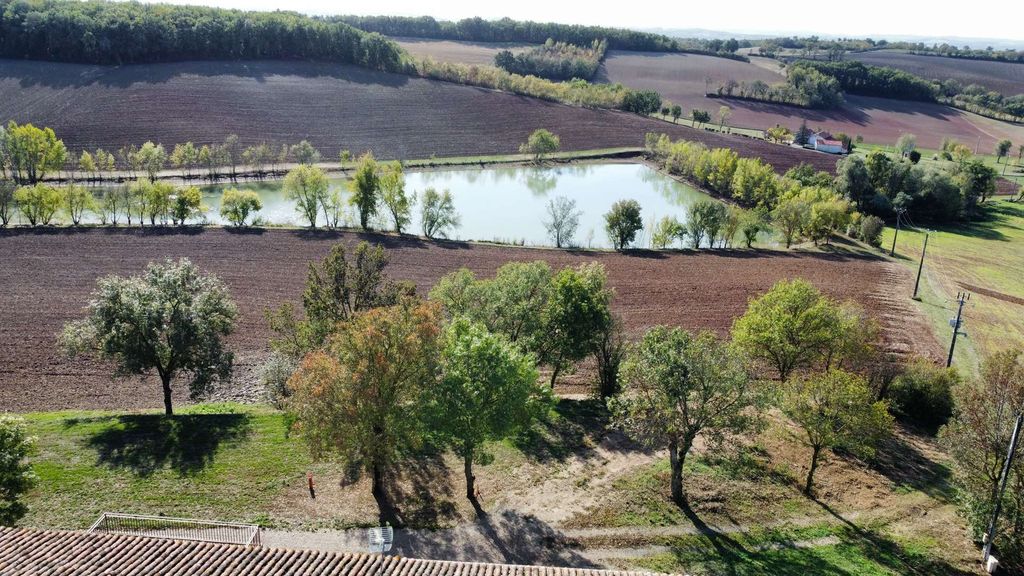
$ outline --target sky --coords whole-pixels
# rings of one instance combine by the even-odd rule
[[[357,14],[417,16],[426,15],[445,20],[477,16],[491,20],[506,16],[519,20],[548,21],[645,29],[686,29],[697,28],[742,33],[788,34],[813,32],[821,35],[882,38],[886,35],[1007,39],[1024,41],[1023,6],[1016,0],[996,0],[977,5],[977,9],[966,9],[962,1],[955,4],[950,0],[933,0],[927,3],[910,0],[860,0],[854,3],[823,0],[730,0],[726,2],[644,2],[639,10],[630,10],[627,4],[605,0],[592,0],[586,3],[561,0],[514,0],[509,2],[489,0],[445,0],[441,2],[424,2],[420,0],[385,0],[377,2],[340,3],[329,0],[168,0],[177,3],[187,3],[256,10],[286,9],[315,14]]]

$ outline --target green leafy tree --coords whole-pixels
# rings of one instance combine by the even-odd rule
[[[484,325],[489,331],[503,334],[512,342],[529,351],[537,351],[541,342],[544,338],[542,312],[547,306],[550,299],[553,274],[549,264],[544,261],[528,262],[510,262],[500,267],[492,279],[476,279],[472,272],[464,268],[443,277],[430,292],[430,299],[440,302],[451,316],[465,316]]]
[[[748,211],[743,214],[740,223],[740,230],[743,236],[745,245],[749,250],[757,239],[762,232],[767,231],[769,227],[763,214],[755,211]]]
[[[144,197],[145,216],[148,217],[151,225],[161,224],[165,223],[172,209],[173,201],[175,190],[174,186],[167,182],[150,182],[144,184],[143,191]]]
[[[772,219],[783,236],[787,250],[799,238],[801,231],[806,227],[810,217],[810,205],[801,198],[797,197],[790,197],[782,200],[772,212]]]
[[[651,241],[652,247],[658,249],[665,249],[685,235],[685,228],[675,217],[669,216],[664,216],[656,223],[652,232]]]
[[[350,202],[357,210],[359,214],[360,225],[363,230],[368,230],[370,219],[376,214],[378,205],[378,197],[380,189],[380,176],[377,162],[371,153],[367,152],[359,158],[350,186],[351,193]]]
[[[526,143],[520,145],[520,152],[524,154],[531,154],[535,163],[542,163],[546,156],[558,151],[561,145],[560,138],[556,135],[545,129],[536,129],[529,137]]]
[[[1009,153],[1012,148],[1012,142],[1007,139],[1003,139],[997,143],[995,151],[997,158],[997,164],[1003,157],[1007,157]]]
[[[439,237],[447,238],[450,232],[459,226],[461,220],[455,208],[453,198],[449,190],[439,192],[433,188],[427,188],[422,195],[421,214],[422,229],[424,236],[431,239]]]
[[[0,526],[12,526],[27,513],[28,507],[21,498],[39,481],[27,459],[35,452],[35,438],[29,436],[24,420],[10,415],[0,415]]]
[[[13,197],[16,204],[31,226],[44,225],[49,225],[51,221],[63,204],[63,196],[57,188],[41,184],[22,187],[15,191]]]
[[[728,106],[720,106],[718,113],[719,123],[719,130],[722,131],[726,122],[728,121],[732,114],[731,110]]]
[[[906,158],[911,152],[915,150],[917,144],[916,135],[909,133],[905,133],[900,135],[896,143],[895,148],[900,154],[902,158]]]
[[[709,246],[714,247],[718,234],[724,223],[727,215],[727,210],[725,205],[709,198],[703,198],[694,203],[690,210],[687,225],[693,248],[699,248],[704,238],[707,237]]]
[[[677,105],[673,105],[670,110],[671,115],[674,123],[677,123],[682,114],[682,110],[681,106]]]
[[[224,347],[224,338],[232,332],[237,311],[223,283],[216,276],[202,274],[188,259],[151,264],[143,275],[128,277],[109,276],[100,279],[88,305],[86,318],[65,325],[60,342],[69,355],[91,354],[114,363],[117,376],[145,375],[155,370],[161,379],[166,416],[172,415],[172,383],[176,377],[188,374],[190,393],[194,399],[207,390],[212,382],[230,378],[233,354]]]
[[[555,246],[559,248],[570,245],[579,225],[579,221],[582,211],[577,209],[576,201],[563,196],[558,196],[550,200],[546,206],[547,216],[543,224]]]
[[[616,250],[622,250],[628,248],[635,239],[636,235],[643,227],[640,204],[634,199],[617,201],[612,206],[610,211],[605,214],[605,226],[608,236]]]
[[[91,179],[95,177],[96,168],[96,164],[91,153],[87,151],[83,151],[80,156],[78,162],[78,169],[88,175]]]
[[[782,410],[800,429],[800,438],[811,451],[811,458],[803,492],[808,495],[813,494],[814,475],[823,451],[840,448],[863,457],[870,457],[874,452],[874,447],[892,431],[893,421],[885,401],[876,401],[866,381],[861,376],[840,370],[830,370],[824,373],[792,380],[786,383],[783,390]]]
[[[741,158],[737,163],[731,182],[732,197],[740,203],[747,206],[757,206],[769,210],[773,208],[779,193],[778,178],[771,165],[764,163],[760,158]]]
[[[184,226],[189,219],[198,217],[203,213],[202,195],[198,187],[190,186],[189,187],[181,188],[176,191],[171,199],[170,212],[172,221],[177,225]]]
[[[199,153],[192,142],[176,145],[170,155],[170,161],[172,165],[182,170],[183,174],[186,179],[190,178],[192,170],[197,166]]]
[[[277,336],[270,344],[275,351],[296,359],[311,351],[322,347],[337,324],[352,319],[356,314],[376,308],[395,305],[405,296],[414,294],[414,286],[392,280],[384,273],[388,263],[388,255],[381,246],[373,246],[366,242],[359,242],[350,260],[343,243],[334,245],[319,266],[310,263],[302,304],[305,317],[298,320],[291,305],[286,304],[276,311],[267,313],[270,326]]]
[[[15,197],[16,185],[12,179],[0,178],[0,227],[6,227],[10,222],[13,217],[16,206]]]
[[[403,234],[406,227],[410,223],[412,206],[416,202],[415,194],[407,194],[405,188],[405,179],[401,162],[392,162],[384,165],[379,178],[381,201],[390,214],[395,227],[395,231],[399,234]]]
[[[288,383],[292,393],[288,403],[300,432],[317,459],[334,453],[349,467],[361,468],[372,476],[372,492],[381,510],[382,519],[398,523],[392,513],[385,487],[385,476],[401,458],[421,443],[424,435],[423,406],[427,392],[438,384],[439,312],[435,305],[410,300],[397,305],[369,310],[337,325],[325,348],[308,354]]]
[[[668,446],[671,472],[670,490],[673,501],[682,507],[687,502],[682,477],[685,461],[697,438],[701,436],[720,444],[726,435],[745,432],[755,424],[756,410],[749,410],[761,403],[761,397],[735,353],[708,332],[694,336],[681,329],[656,326],[647,332],[639,343],[629,350],[621,370],[624,392],[608,401],[614,424],[632,437],[653,447]]]
[[[309,224],[310,228],[315,228],[320,209],[327,196],[329,187],[327,177],[323,170],[317,167],[308,165],[301,165],[288,172],[284,180],[284,190],[289,199],[295,202],[297,211]]]
[[[294,145],[290,149],[290,156],[298,163],[306,165],[311,165],[320,161],[321,157],[321,153],[307,140],[303,140]]]
[[[67,216],[74,226],[78,226],[81,222],[87,212],[93,211],[98,207],[92,192],[81,186],[75,185],[70,185],[61,189],[63,208]]]
[[[873,323],[851,304],[843,305],[824,296],[814,286],[803,280],[798,279],[790,281],[780,281],[762,296],[751,300],[746,312],[734,322],[732,329],[733,344],[751,359],[764,362],[776,370],[780,380],[786,380],[795,369],[820,366],[825,369],[841,366],[844,361],[852,362],[864,357],[865,351],[870,345],[874,329],[859,328]]]
[[[977,210],[978,203],[984,203],[996,190],[997,172],[979,160],[969,160],[959,164],[955,171],[957,181],[960,187],[964,213],[969,217],[973,216]]]
[[[146,172],[150,181],[154,182],[159,172],[164,169],[167,161],[167,153],[162,145],[148,141],[136,152],[138,165]]]
[[[487,464],[494,459],[485,449],[485,443],[500,441],[528,428],[550,403],[550,396],[538,384],[534,358],[509,342],[504,336],[490,332],[481,324],[462,317],[453,320],[444,331],[440,347],[440,379],[431,388],[429,406],[433,426],[463,460],[466,483],[466,497],[478,508],[473,463]]]
[[[541,330],[537,344],[541,361],[551,368],[550,384],[553,389],[558,376],[566,367],[582,360],[593,353],[598,345],[597,337],[608,330],[612,319],[610,309],[612,293],[607,286],[607,277],[604,267],[598,263],[590,263],[574,268],[563,268],[551,278],[549,299],[541,310]]]
[[[822,240],[828,244],[832,235],[846,227],[850,220],[850,204],[845,200],[833,195],[832,198],[824,199],[811,204],[810,217],[807,223],[806,230],[815,244]]]
[[[259,194],[252,190],[239,190],[235,188],[228,188],[222,193],[220,212],[221,216],[228,220],[231,224],[238,227],[246,227],[249,216],[263,208],[263,204]]]
[[[695,108],[691,112],[691,120],[698,125],[698,127],[705,123],[710,122],[711,116],[709,112],[701,110]]]
[[[67,150],[63,142],[57,138],[53,130],[49,128],[38,128],[30,124],[18,125],[11,120],[6,127],[4,140],[6,161],[14,180],[20,183],[34,184],[43,179],[47,173],[61,169],[64,165],[67,157]]]
[[[964,512],[975,533],[980,534],[986,530],[999,494],[998,485],[1007,455],[1015,419],[1024,409],[1024,353],[1019,349],[1009,349],[990,356],[983,363],[977,382],[955,387],[954,417],[939,433],[955,464],[953,477]],[[1024,561],[1024,441],[1018,445],[1010,472],[994,543],[998,550],[1001,564],[1018,565]]]

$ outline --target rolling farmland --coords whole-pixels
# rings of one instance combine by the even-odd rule
[[[509,50],[515,53],[523,51],[530,46],[526,44],[467,42],[416,38],[395,37],[391,38],[412,55],[420,58],[429,57],[437,61],[490,66],[494,64],[494,56],[502,50]]]
[[[763,66],[707,56],[695,55],[610,51],[597,79],[608,82],[619,82],[631,87],[657,90],[666,99],[682,106],[685,114],[694,108],[706,109],[714,115],[722,104],[733,109],[729,124],[739,127],[761,129],[781,124],[795,130],[803,119],[807,121],[810,127],[863,136],[867,142],[891,144],[904,132],[916,133],[920,147],[939,148],[943,138],[949,136],[971,144],[979,144],[981,150],[991,150],[997,141],[1006,138],[1016,141],[1024,141],[1024,128],[990,120],[942,105],[848,95],[844,106],[837,110],[812,110],[776,104],[743,101],[734,99],[709,99],[704,96],[706,85],[712,92],[720,82],[732,79],[742,83],[760,80],[770,83],[784,81],[784,77]]]
[[[64,323],[80,315],[97,278],[109,274],[139,273],[150,261],[188,256],[203,269],[221,276],[239,306],[240,315],[235,334],[228,340],[236,355],[236,373],[244,385],[255,380],[254,367],[266,355],[269,335],[263,311],[300,298],[309,262],[322,258],[336,241],[355,242],[359,234],[276,230],[235,232],[225,229],[160,230],[146,231],[107,228],[78,231],[70,229],[0,231],[0,245],[7,257],[0,271],[0,308],[7,311],[0,329],[0,363],[7,374],[0,381],[0,406],[16,411],[69,408],[149,408],[160,400],[154,380],[111,381],[109,369],[95,362],[68,359],[57,349],[56,336]],[[488,276],[506,261],[543,259],[558,267],[594,261],[604,264],[616,293],[614,304],[632,335],[653,324],[677,324],[691,330],[710,329],[724,334],[752,297],[765,291],[779,279],[802,277],[838,298],[854,298],[883,323],[888,348],[929,353],[933,347],[905,300],[893,298],[893,286],[909,287],[913,279],[909,271],[880,259],[818,253],[729,251],[629,254],[528,249],[450,242],[425,242],[412,237],[368,236],[391,251],[390,276],[415,282],[422,295],[444,274],[464,266]]]
[[[0,118],[52,127],[71,149],[117,148],[152,140],[168,146],[181,142],[214,143],[236,133],[244,146],[261,142],[293,143],[306,138],[323,152],[325,159],[336,158],[338,150],[373,151],[378,157],[406,159],[515,153],[533,130],[542,126],[561,136],[563,150],[584,150],[643,145],[644,134],[652,131],[735,149],[744,155],[761,156],[781,171],[804,160],[823,170],[833,170],[836,158],[745,138],[720,135],[626,113],[574,107],[483,89],[369,70],[352,66],[305,62],[194,62],[116,67],[0,60]]]
[[[1007,96],[1024,93],[1024,64],[1008,62],[990,61],[915,54],[894,50],[879,50],[849,54],[848,58],[876,66],[885,66],[902,70],[929,79],[945,80],[949,78],[956,79],[964,85],[977,84]]]

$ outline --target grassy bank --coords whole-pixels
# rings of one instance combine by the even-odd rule
[[[949,342],[952,333],[947,321],[956,315],[956,294],[965,290],[972,293],[970,302],[964,309],[966,338],[959,338],[954,362],[973,371],[981,357],[1012,346],[1024,346],[1024,285],[1021,281],[1021,272],[1024,268],[1024,204],[1001,200],[986,202],[983,218],[959,225],[936,227],[930,235],[919,295],[921,308],[931,321],[940,342]],[[916,270],[922,249],[925,234],[922,230],[902,228],[897,237],[896,250],[899,261]],[[892,244],[894,229],[888,228],[883,237],[883,246],[888,249]]]

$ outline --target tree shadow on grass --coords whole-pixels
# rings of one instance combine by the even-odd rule
[[[871,465],[874,469],[896,484],[897,488],[904,487],[920,491],[942,503],[951,503],[954,497],[951,481],[951,470],[941,463],[934,461],[912,444],[895,435],[884,441],[878,448]]]
[[[596,447],[604,441],[606,448],[623,451],[640,450],[639,446],[629,441],[622,435],[609,429],[610,414],[604,402],[599,399],[574,400],[561,398],[548,416],[513,440],[514,445],[527,456],[541,462],[563,461],[571,457],[587,458],[593,455]]]
[[[167,416],[161,415],[125,415],[103,418],[110,424],[87,439],[87,446],[96,451],[99,463],[112,468],[126,468],[139,476],[149,476],[161,469],[169,468],[182,476],[195,475],[211,464],[222,443],[236,441],[247,436],[251,430],[250,417],[246,414],[204,414]],[[69,420],[69,425],[76,423]]]
[[[842,516],[824,502],[812,498],[821,508],[843,523],[843,529],[840,535],[842,545],[857,551],[862,555],[898,574],[925,576],[968,576],[976,572],[962,570],[941,559],[930,557],[918,551],[911,550],[873,529],[860,526]]]

